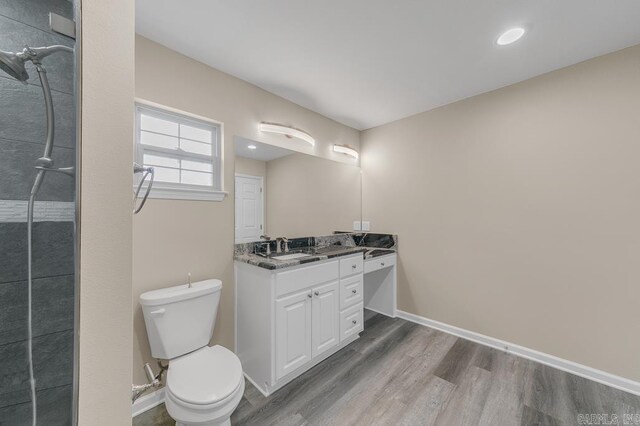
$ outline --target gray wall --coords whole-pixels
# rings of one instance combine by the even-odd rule
[[[30,424],[31,412],[27,364],[27,239],[25,217],[26,201],[35,176],[34,161],[43,154],[45,130],[44,104],[37,73],[33,67],[28,70],[31,78],[26,86],[0,72],[0,424]],[[33,352],[37,391],[39,424],[54,425],[71,424],[73,367],[74,265],[74,180],[66,176],[49,173],[40,192],[34,228],[33,309]],[[74,45],[73,41],[48,30],[48,11],[72,18],[72,3],[65,0],[3,0],[0,4],[0,49],[8,51],[22,50],[26,44],[35,47],[54,44]],[[72,55],[58,54],[44,60],[53,94],[56,124],[55,148],[53,156],[57,166],[71,166],[75,161],[74,63]]]

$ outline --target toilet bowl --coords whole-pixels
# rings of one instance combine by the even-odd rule
[[[244,381],[240,361],[234,353],[221,346],[214,346],[200,349],[192,353],[171,361],[169,365],[165,395],[165,401],[167,412],[176,421],[176,425],[198,425],[202,426],[225,425],[230,424],[230,417],[242,398],[244,390]]]
[[[140,302],[142,306],[152,354],[155,358],[170,360],[166,381],[165,402],[167,412],[175,420],[177,426],[188,425],[201,426],[230,425],[230,417],[242,398],[244,390],[244,379],[240,360],[233,352],[219,345],[208,346],[213,333],[222,284],[219,280],[212,279],[148,292],[141,295]]]

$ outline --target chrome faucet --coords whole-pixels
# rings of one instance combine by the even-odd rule
[[[283,237],[280,237],[276,238],[276,252],[278,253],[282,253],[283,251],[282,243],[284,243],[284,252],[287,253],[289,252],[288,239],[289,238]]]

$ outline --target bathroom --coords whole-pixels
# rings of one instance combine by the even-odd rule
[[[640,345],[634,337],[638,322],[640,218],[640,127],[640,6],[636,1],[490,2],[315,2],[218,2],[54,0],[4,0],[0,5],[0,240],[0,425],[336,424],[640,424]]]

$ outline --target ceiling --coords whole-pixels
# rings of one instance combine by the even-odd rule
[[[267,162],[279,158],[289,155],[294,154],[294,152],[289,150],[272,145],[265,144],[248,139],[236,136],[234,139],[235,141],[235,153],[236,157],[240,157]],[[248,145],[254,145],[257,149],[249,149]]]
[[[511,84],[594,57],[640,43],[640,0],[398,0],[324,0],[320,1],[276,0],[264,1],[224,0],[136,0],[136,29],[138,33],[201,62],[254,84],[304,107],[360,130],[373,127],[465,98]],[[524,26],[528,31],[521,40],[509,46],[498,46],[495,42],[500,33],[513,26]]]

